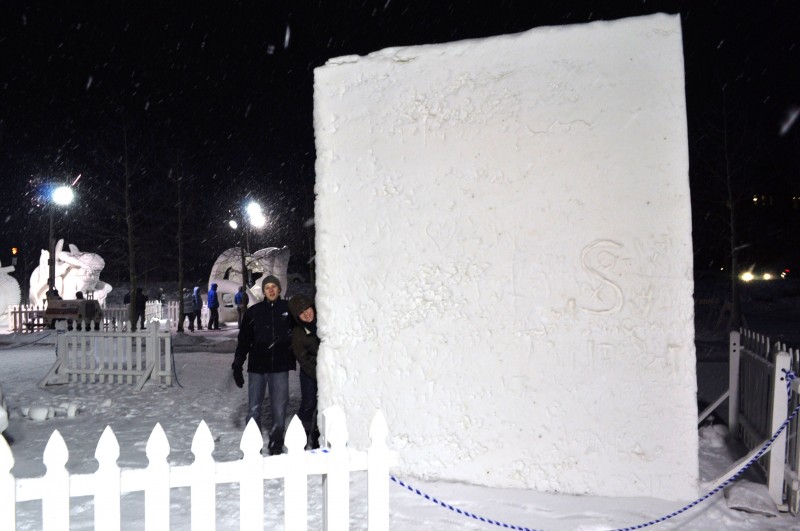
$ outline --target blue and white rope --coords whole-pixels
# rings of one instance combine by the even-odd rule
[[[786,384],[788,399],[791,399],[791,395],[792,391],[791,392],[792,381],[796,378],[796,374],[792,370],[782,369],[782,371],[786,378]]]
[[[461,515],[490,524],[509,529],[521,531],[541,531],[535,529],[501,522],[480,516],[439,500],[405,483],[393,475],[390,475],[391,480],[410,491],[432,502]]]
[[[799,404],[781,425],[776,432],[754,456],[737,472],[727,480],[706,494],[678,510],[648,522],[613,530],[611,531],[631,531],[646,528],[664,522],[685,512],[714,496],[737,479],[751,466],[763,456],[780,435],[797,415],[800,410]],[[410,491],[440,506],[467,517],[500,527],[520,531],[542,531],[544,530],[510,524],[477,515],[444,502],[405,483],[393,475],[390,475],[391,480]],[[787,381],[790,388],[792,379],[794,379],[794,374],[790,370],[787,374]]]

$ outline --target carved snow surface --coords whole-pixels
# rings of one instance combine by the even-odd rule
[[[2,436],[2,432],[8,427],[8,419],[9,421],[8,412],[8,408],[3,389],[0,383],[0,436]]]
[[[242,284],[242,248],[234,247],[226,250],[218,257],[211,269],[208,286],[215,282],[218,286],[217,292],[220,303],[219,314],[222,322],[236,321],[238,317],[233,300],[234,295]],[[252,254],[244,251],[245,266],[254,284],[247,289],[251,304],[262,300],[261,279],[267,275],[274,275],[281,281],[282,289],[282,294],[285,298],[288,282],[288,265],[290,254],[288,247],[276,248],[272,247],[259,250]]]
[[[20,302],[20,297],[21,293],[18,281],[9,274],[15,271],[15,266],[8,266],[0,267],[0,327],[4,328],[8,326],[10,317],[8,310],[10,305],[18,305]],[[2,431],[2,427],[0,427],[0,432]]]
[[[79,251],[75,245],[69,244],[69,251],[63,251],[64,239],[57,241],[55,252],[55,287],[63,299],[74,299],[78,291],[83,292],[84,296],[98,301],[102,306],[107,296],[112,290],[112,286],[100,280],[100,275],[105,266],[105,262],[98,254]],[[49,266],[48,268],[49,251],[42,249],[39,264],[32,273],[30,280],[29,303],[36,306],[40,306],[45,302],[48,285]]]
[[[315,70],[314,119],[316,147],[315,219],[318,327],[321,343],[317,369],[321,408],[338,404],[353,421],[349,438],[356,445],[367,439],[366,417],[380,407],[392,431],[391,447],[403,449],[399,473],[490,486],[612,496],[647,496],[690,499],[697,489],[696,385],[693,325],[693,274],[684,74],[680,17],[654,15],[607,22],[536,29],[518,34],[442,44],[386,49],[361,57],[335,59]]]

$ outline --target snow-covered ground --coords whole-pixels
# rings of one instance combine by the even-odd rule
[[[6,434],[11,436],[15,465],[11,472],[18,477],[34,477],[46,472],[41,457],[52,431],[58,428],[70,451],[68,469],[72,472],[92,472],[96,467],[94,449],[106,425],[111,426],[120,444],[119,464],[123,467],[146,467],[145,443],[157,421],[163,427],[172,449],[169,459],[174,465],[191,463],[190,443],[200,420],[206,421],[216,442],[214,456],[219,461],[239,459],[239,441],[244,427],[246,392],[233,386],[230,369],[236,329],[221,330],[176,336],[175,365],[179,383],[167,388],[148,383],[142,392],[136,393],[130,386],[101,384],[70,384],[39,389],[37,385],[55,360],[51,337],[47,331],[31,335],[0,335],[0,382],[10,410],[10,424]],[[522,528],[549,530],[604,530],[634,526],[655,520],[681,508],[681,504],[658,499],[585,497],[511,489],[499,489],[410,478],[400,478],[414,487],[446,503],[479,516]],[[726,497],[721,493],[669,521],[655,525],[654,529],[800,529],[800,520],[785,513],[773,517],[730,509]],[[391,483],[391,528],[398,530],[486,530],[498,527],[458,514]],[[700,431],[700,476],[703,482],[712,482],[744,454],[726,444],[724,426],[704,426]],[[234,488],[218,487],[217,529],[238,529],[238,492]],[[268,501],[264,520],[266,529],[282,529],[282,486],[279,480],[267,482]],[[351,499],[351,529],[366,529],[365,492],[366,477],[354,475]],[[37,405],[58,407],[69,403],[79,407],[76,417],[59,416],[45,421],[33,421],[21,416],[21,408]],[[143,529],[143,495],[134,493],[123,498],[124,529]],[[73,499],[71,510],[71,529],[91,529],[94,523],[91,499]],[[17,530],[40,530],[40,502],[25,502],[17,505]],[[186,489],[173,490],[172,529],[188,529],[190,514]],[[310,478],[310,529],[320,529],[322,520],[319,478]],[[717,362],[699,367],[703,379],[724,380],[724,363]],[[290,413],[299,405],[299,386],[296,373],[292,378]],[[745,484],[744,492],[749,505],[763,489],[761,485]]]

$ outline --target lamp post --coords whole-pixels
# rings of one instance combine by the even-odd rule
[[[245,254],[244,248],[240,236],[239,243],[241,262],[242,286],[245,291],[247,288],[247,274]],[[238,223],[234,220],[229,220],[229,226],[236,231],[239,227]],[[246,229],[242,226],[242,233]]]
[[[49,256],[48,263],[49,269],[47,298],[49,299],[55,288],[55,255],[54,224],[54,204],[65,206],[70,204],[74,198],[74,194],[73,189],[69,186],[63,185],[55,188],[52,192],[50,197],[49,214]]]
[[[265,226],[267,220],[263,213],[260,205],[254,201],[250,201],[245,208],[245,212],[247,215],[247,224],[243,223],[240,228],[236,220],[230,220],[228,223],[231,228],[235,230],[241,228],[240,240],[239,243],[241,259],[242,281],[242,286],[246,291],[247,285],[249,273],[246,266],[245,253],[245,244],[250,254],[249,233],[249,227],[261,228]]]

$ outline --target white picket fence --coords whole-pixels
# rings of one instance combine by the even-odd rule
[[[18,333],[30,333],[42,330],[46,326],[43,317],[46,306],[20,305],[9,305],[8,310],[9,315],[8,324],[8,331]],[[157,301],[147,301],[145,311],[145,321],[149,322],[155,319],[164,320],[168,319],[172,328],[177,328],[181,315],[179,311],[179,303],[175,301],[169,301],[164,304]],[[123,331],[129,329],[128,306],[110,306],[102,308],[103,313],[100,328],[104,330],[119,330]],[[201,323],[208,323],[208,310],[205,302],[201,314]]]
[[[165,319],[169,319],[172,328],[176,329],[181,319],[182,315],[179,310],[179,301],[167,301],[167,303],[163,304],[157,302],[149,303],[146,309],[145,317],[148,322],[152,318]],[[209,315],[207,304],[204,301],[200,317],[203,328],[208,323]],[[185,307],[184,312],[188,311],[189,307]]]
[[[738,472],[740,463],[748,462],[758,454],[800,402],[800,379],[793,380],[791,400],[787,398],[789,372],[797,373],[800,368],[800,351],[787,348],[785,344],[776,343],[772,346],[769,337],[747,330],[731,332],[729,338],[729,389],[699,415],[700,423],[727,399],[729,430],[732,435],[741,439],[750,452],[736,463],[733,468],[715,481],[713,485],[720,485]],[[796,417],[775,440],[768,451],[759,459],[758,464],[767,476],[767,486],[770,496],[779,508],[797,515],[800,511],[800,424]]]
[[[23,333],[31,333],[45,328],[45,324],[43,316],[46,306],[22,305],[8,305],[8,312],[9,316],[8,323],[8,329],[10,332]]]
[[[169,320],[171,328],[177,328],[181,315],[178,301],[170,301],[163,303],[156,301],[147,301],[145,308],[145,322],[148,323],[157,320]],[[111,330],[121,326],[122,329],[128,330],[128,309],[125,305],[120,307],[107,307],[103,309],[103,316],[104,328]],[[205,302],[201,314],[201,318],[202,322],[207,322],[208,318],[208,311]]]
[[[47,385],[73,382],[84,383],[114,383],[134,385],[136,390],[140,390],[150,378],[164,385],[172,385],[172,351],[171,336],[168,329],[161,330],[159,321],[153,321],[147,329],[134,332],[118,331],[93,331],[84,325],[81,330],[66,331],[66,323],[61,321],[57,323],[56,361],[39,385],[43,387]]]
[[[325,530],[347,530],[350,523],[350,471],[367,471],[368,530],[387,531],[389,527],[389,467],[395,464],[396,456],[385,444],[388,431],[384,417],[380,411],[373,418],[370,429],[371,445],[367,451],[358,451],[347,447],[347,431],[345,417],[341,409],[334,407],[323,412],[324,451],[305,452],[306,436],[298,417],[292,418],[285,441],[288,453],[276,456],[262,457],[263,439],[253,420],[248,423],[240,442],[243,458],[237,461],[217,462],[213,459],[214,439],[204,420],[199,424],[191,445],[194,461],[191,465],[172,466],[167,459],[170,449],[165,433],[158,423],[146,443],[147,468],[121,470],[117,463],[120,453],[118,441],[110,427],[106,427],[96,447],[95,457],[99,465],[96,472],[88,474],[71,474],[65,469],[70,454],[60,433],[54,431],[43,453],[43,462],[47,470],[44,476],[35,478],[15,478],[10,471],[14,464],[12,450],[0,436],[0,529],[14,530],[16,525],[15,509],[17,503],[42,500],[42,529],[46,531],[67,531],[70,526],[70,498],[89,496],[94,497],[94,528],[115,531],[121,529],[122,494],[144,492],[145,530],[164,530],[170,528],[171,490],[182,487],[190,487],[191,530],[214,530],[216,520],[216,486],[223,484],[237,484],[239,491],[239,527],[242,531],[263,530],[265,498],[264,479],[283,479],[285,529],[289,531],[306,531],[308,518],[308,476],[317,475],[323,478],[323,521]]]

